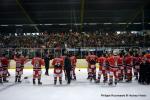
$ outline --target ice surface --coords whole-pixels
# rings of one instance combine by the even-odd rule
[[[131,83],[118,83],[118,85],[116,86],[108,86],[108,84],[101,83],[99,84],[95,84],[94,82],[90,83],[89,80],[86,79],[87,75],[86,69],[80,69],[80,72],[78,69],[76,70],[77,76],[77,80],[72,82],[70,85],[67,85],[63,77],[63,84],[61,85],[57,84],[55,87],[53,84],[53,69],[50,69],[50,76],[45,76],[43,71],[42,79],[43,85],[40,86],[36,85],[32,85],[32,70],[27,69],[25,70],[24,71],[24,75],[23,75],[21,84],[15,84],[14,81],[14,76],[15,70],[10,70],[11,75],[9,79],[9,83],[7,83],[0,85],[0,100],[136,100],[150,100],[150,86],[148,85],[141,85],[134,81]],[[27,79],[23,79],[23,78],[27,76],[29,78]],[[110,95],[109,97],[103,96],[101,95]],[[127,94],[128,95],[133,95],[131,96],[123,96]],[[122,95],[122,97],[118,96],[113,96],[116,95]],[[139,96],[141,95],[146,95],[144,96]],[[132,96],[135,95],[137,96]]]

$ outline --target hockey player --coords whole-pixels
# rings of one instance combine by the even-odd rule
[[[105,83],[107,80],[107,76],[108,78],[107,73],[107,67],[108,69],[107,63],[107,59],[104,54],[101,54],[103,55],[98,58],[99,68],[98,76],[97,83],[99,83],[101,78],[101,75],[103,75],[103,82]]]
[[[148,53],[144,55],[146,61],[150,63],[150,53]]]
[[[109,85],[112,85],[113,83],[113,76],[115,80],[114,82],[116,86],[117,83],[118,81],[118,72],[119,68],[118,63],[119,56],[117,56],[117,52],[114,51],[113,54],[114,55],[112,55],[107,59],[109,66]]]
[[[93,79],[96,83],[96,64],[98,57],[95,55],[94,54],[92,51],[91,55],[90,55],[85,59],[88,61],[89,67],[88,65],[89,69],[88,67],[89,78],[91,82],[92,80]]]
[[[123,81],[124,75],[125,74],[124,69],[124,59],[122,54],[120,52],[119,58],[118,56],[118,61],[117,61],[119,69],[118,70],[118,75],[119,81]]]
[[[126,82],[131,82],[132,80],[132,75],[133,61],[133,55],[132,57],[130,53],[129,52],[125,58],[124,62],[125,62],[126,71],[125,75],[126,73],[126,80],[127,78]]]
[[[35,80],[37,77],[38,81],[38,85],[42,85],[41,78],[41,72],[42,74],[41,69],[42,64],[44,66],[45,65],[43,60],[44,59],[40,58],[40,55],[37,51],[36,53],[36,57],[33,58],[31,63],[33,66],[33,84],[36,84]]]
[[[0,83],[3,83],[3,68],[1,64],[1,57],[0,59]]]
[[[73,55],[70,57],[71,61],[72,69],[71,74],[71,78],[74,80],[76,80],[76,76],[75,71],[77,60],[75,56]]]
[[[17,53],[14,57],[14,59],[16,63],[16,69],[15,82],[19,82],[20,84],[21,80],[21,76],[23,73],[24,65],[26,60],[27,59],[22,56],[20,55],[22,54]]]
[[[63,60],[63,64],[64,64],[64,61],[66,57],[65,55],[59,57]],[[67,76],[65,71],[64,69],[65,79],[66,80],[67,80]],[[63,67],[64,67],[65,66],[63,66]]]
[[[57,82],[57,78],[59,78],[59,83],[62,84],[62,76],[63,70],[62,72],[63,68],[63,59],[59,57],[56,57],[56,59],[55,57],[52,63],[52,64],[54,67],[54,84],[55,86]]]
[[[5,54],[3,54],[3,56],[1,58],[1,65],[3,68],[3,82],[8,82],[7,78],[6,80],[7,77],[9,64],[9,61]]]
[[[87,69],[88,75],[87,79],[91,78],[90,77],[89,74],[89,70],[90,66],[89,59],[90,53],[88,53],[88,55],[86,57],[87,65],[88,63]]]
[[[150,84],[150,53],[147,53],[145,56],[145,63],[146,61],[145,65],[146,67],[145,72],[145,77],[146,75],[145,79],[145,83],[147,84]]]
[[[135,80],[138,80],[139,70],[140,68],[141,58],[137,53],[133,59],[133,63],[134,75],[136,77]]]

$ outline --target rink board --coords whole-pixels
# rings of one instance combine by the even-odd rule
[[[76,63],[77,67],[78,68],[87,68],[88,65],[85,59],[77,59],[77,65]],[[25,69],[29,69],[33,68],[31,64],[31,61],[27,62],[25,65]],[[15,62],[16,61],[12,60],[10,62],[10,69],[14,69],[15,67]],[[52,64],[51,64],[53,60],[51,60],[50,63],[50,68],[52,68]],[[41,67],[44,68],[44,67],[45,66]],[[97,66],[98,68],[98,63]]]

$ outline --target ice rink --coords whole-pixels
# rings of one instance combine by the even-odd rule
[[[39,85],[33,85],[32,82],[32,70],[30,69],[26,69],[24,70],[24,74],[22,78],[22,83],[17,83],[19,84],[14,83],[14,76],[15,70],[13,69],[10,70],[11,75],[9,78],[9,83],[0,84],[0,100],[150,100],[150,86],[146,85],[141,85],[137,83],[134,79],[132,83],[118,83],[117,86],[108,86],[108,84],[101,83],[97,84],[93,83],[95,82],[90,83],[89,80],[86,79],[87,75],[86,69],[80,69],[80,72],[78,69],[76,70],[77,76],[77,80],[72,82],[70,85],[67,85],[63,77],[63,84],[61,85],[60,86],[58,82],[56,86],[53,85],[53,75],[52,73],[53,69],[50,69],[50,76],[45,76],[43,70],[42,79],[43,85],[37,86]],[[24,77],[28,77],[28,79],[24,79]]]

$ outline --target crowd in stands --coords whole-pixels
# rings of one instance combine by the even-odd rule
[[[76,32],[62,33],[47,33],[47,32],[42,34],[36,35],[17,35],[17,36],[13,34],[9,35],[5,34],[0,34],[0,47],[7,48],[7,47],[20,48],[20,47],[27,48],[34,48],[32,47],[39,48],[43,46],[44,46],[48,48],[62,47],[62,48],[67,46],[67,47],[71,48],[78,47],[101,47],[124,46],[137,46],[150,45],[150,35],[143,35],[128,33],[121,34],[113,33],[80,33]]]

